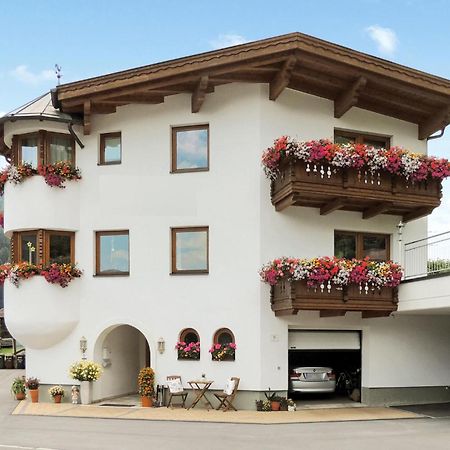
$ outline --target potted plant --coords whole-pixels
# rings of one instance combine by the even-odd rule
[[[288,399],[283,397],[280,402],[280,411],[288,411]]]
[[[140,370],[138,377],[138,391],[141,398],[141,405],[144,407],[153,407],[154,387],[154,382],[155,374],[153,370],[149,367],[145,367]]]
[[[269,400],[264,400],[262,406],[262,411],[268,412],[272,410],[271,405],[271,401]]]
[[[70,368],[69,373],[70,377],[76,380],[80,381],[80,389],[81,403],[85,405],[92,403],[92,382],[97,381],[100,377],[102,373],[102,370],[100,365],[92,361],[83,360],[74,363]]]
[[[31,397],[32,403],[38,403],[39,399],[39,386],[40,384],[38,379],[33,377],[27,379],[25,384],[27,389],[28,389]]]
[[[61,403],[61,401],[64,396],[65,392],[62,386],[58,385],[50,388],[48,392],[50,394],[54,401],[54,403]]]
[[[198,360],[200,359],[200,342],[193,342],[187,343],[183,341],[178,341],[175,348],[178,352],[178,358],[179,360],[183,359]]]
[[[279,411],[280,409],[282,398],[278,396],[273,396],[270,401],[271,405],[271,410],[274,411]]]
[[[259,411],[263,411],[263,405],[264,401],[262,400],[256,400],[255,402],[256,406],[256,410]]]
[[[287,406],[288,410],[289,411],[291,412],[296,411],[296,403],[291,399],[287,399],[287,404],[288,402]]]
[[[13,381],[11,388],[11,391],[15,396],[17,400],[24,400],[26,396],[26,385],[24,377],[16,377]]]

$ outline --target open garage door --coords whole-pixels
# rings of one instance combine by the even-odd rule
[[[357,385],[361,372],[361,332],[348,330],[289,330],[288,345],[288,350],[290,381],[290,390],[294,391],[297,384],[292,382],[295,375],[294,371],[299,368],[330,368],[336,377],[337,387],[334,394],[329,392],[321,396],[320,385],[317,385],[318,393],[296,392],[301,397],[307,397],[309,401],[323,400],[324,396],[328,398],[334,397],[338,403],[348,397],[349,392],[345,388],[345,378],[352,378],[354,384]],[[306,378],[312,375],[302,375],[301,379]],[[303,384],[307,388],[309,384]]]

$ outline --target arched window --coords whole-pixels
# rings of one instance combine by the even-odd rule
[[[176,346],[178,353],[178,359],[183,359],[200,360],[200,338],[198,333],[195,329],[187,328],[182,330],[179,336],[179,340]]]
[[[211,355],[213,360],[218,361],[231,361],[235,360],[236,344],[234,335],[232,331],[227,328],[222,328],[217,330],[214,336],[213,344],[210,350]]]

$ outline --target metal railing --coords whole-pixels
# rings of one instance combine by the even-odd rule
[[[450,274],[450,231],[449,231],[422,239],[410,242],[405,244],[404,253],[404,260],[403,262],[405,274],[405,279],[409,279],[437,274],[446,273]]]

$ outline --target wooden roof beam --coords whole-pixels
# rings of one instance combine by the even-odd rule
[[[270,100],[275,101],[283,91],[289,84],[293,70],[297,62],[297,56],[290,56],[284,63],[282,67],[270,83],[269,98]]]
[[[338,118],[342,117],[345,113],[353,107],[357,105],[360,93],[365,87],[367,83],[367,79],[361,75],[359,78],[355,80],[349,88],[345,91],[341,93],[334,103],[334,117]]]
[[[431,116],[424,122],[419,125],[418,134],[418,139],[421,140],[428,138],[432,134],[446,127],[450,122],[450,105],[449,105],[439,110],[436,114]]]
[[[412,211],[403,215],[402,222],[405,223],[424,217],[425,217],[430,214],[433,210],[433,208],[429,207],[423,207]]]
[[[320,209],[320,215],[326,215],[343,207],[344,207],[347,200],[347,198],[343,197],[339,197],[331,200],[327,203],[324,204]]]
[[[83,116],[84,135],[89,135],[91,131],[91,120],[92,104],[90,100],[88,100],[84,102],[83,109]]]
[[[204,102],[206,95],[206,91],[208,87],[209,79],[208,75],[205,75],[200,77],[200,78],[194,92],[192,93],[191,102],[191,110],[193,114],[199,112]]]
[[[383,202],[378,204],[377,204],[364,210],[362,216],[363,219],[369,219],[374,217],[387,211],[392,208],[392,203],[390,202]]]
[[[134,95],[128,94],[129,95],[119,96],[103,100],[100,100],[100,103],[109,104],[127,103],[144,104],[156,104],[164,102],[164,95],[150,95],[142,93],[139,93]]]

